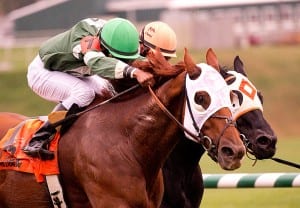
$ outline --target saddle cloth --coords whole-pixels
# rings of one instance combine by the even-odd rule
[[[57,157],[57,149],[58,141],[60,137],[59,131],[54,137],[50,144],[49,149],[54,152],[55,156],[54,160],[42,160],[38,158],[33,158],[25,154],[22,149],[29,141],[32,137],[32,136],[39,128],[44,122],[43,119],[37,118],[31,118],[22,122],[14,128],[9,129],[5,136],[1,139],[0,144],[0,170],[12,170],[35,174],[37,182],[44,182],[46,175],[55,175],[59,174],[58,162]]]

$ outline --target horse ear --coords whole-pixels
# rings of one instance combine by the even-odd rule
[[[201,72],[201,68],[195,64],[192,58],[188,52],[187,48],[184,48],[184,61],[186,68],[188,74],[191,80],[195,80],[196,79],[200,76]]]
[[[180,72],[178,71],[183,69],[181,67],[181,69],[173,67],[165,58],[158,47],[157,46],[153,52],[152,50],[148,52],[147,57],[148,62],[151,64],[153,72],[157,75],[162,76],[168,76],[172,75],[177,74]]]
[[[212,48],[209,48],[207,51],[206,56],[206,60],[207,64],[211,66],[216,69],[216,70],[220,72],[220,68],[218,60],[216,55]]]
[[[239,73],[240,73],[247,77],[247,75],[244,69],[244,65],[240,58],[238,57],[240,56],[236,56],[234,60],[234,70]]]

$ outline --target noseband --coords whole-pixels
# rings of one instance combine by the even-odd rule
[[[211,118],[222,119],[226,119],[226,124],[223,129],[217,140],[216,144],[214,144],[213,140],[208,136],[202,134],[201,129],[200,129],[195,120],[191,111],[189,100],[187,97],[187,102],[187,103],[190,115],[192,119],[194,128],[198,133],[198,135],[196,135],[190,131],[179,122],[170,112],[163,104],[155,94],[150,86],[148,86],[149,91],[152,96],[158,105],[165,114],[172,120],[184,131],[188,134],[196,141],[201,144],[208,153],[208,154],[213,160],[217,162],[218,148],[221,138],[228,127],[232,126],[236,126],[236,124],[232,117],[228,117],[219,115],[213,115],[209,117]],[[187,96],[187,92],[186,95]]]
[[[206,136],[202,136],[203,140],[209,141],[208,144],[209,144],[206,148],[206,146],[202,144],[204,148],[208,153],[208,154],[213,160],[217,162],[218,148],[220,141],[223,135],[227,128],[231,126],[236,127],[236,122],[231,118],[233,117],[229,117],[218,115],[213,115],[209,118],[224,119],[225,119],[226,123],[226,124],[223,129],[217,140],[217,145],[213,144],[212,139],[209,137],[205,135]],[[202,132],[198,133],[201,134],[201,133]]]
[[[249,156],[248,153],[252,154],[250,155],[255,155],[253,151],[250,147],[250,145],[253,145],[249,139],[243,134],[240,134],[241,138],[246,149],[246,153],[248,158],[253,160],[257,159],[255,157],[254,159]]]

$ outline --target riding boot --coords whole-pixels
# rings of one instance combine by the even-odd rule
[[[29,141],[28,145],[23,148],[24,153],[32,157],[38,157],[42,159],[43,160],[50,160],[54,158],[54,154],[53,152],[48,150],[50,141],[52,140],[57,130],[55,128],[50,122],[48,119],[33,136],[31,140]],[[66,108],[60,103],[54,108],[52,112],[61,111],[66,111]]]

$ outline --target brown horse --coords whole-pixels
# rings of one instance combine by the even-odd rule
[[[1,127],[0,134],[0,138],[4,138],[3,137],[8,129],[14,127],[14,126],[22,121],[23,121],[28,117],[19,114],[7,112],[0,112],[0,121]]]
[[[131,96],[108,103],[81,115],[78,119],[62,137],[59,144],[58,158],[61,174],[61,182],[68,207],[159,207],[163,196],[162,166],[171,151],[179,140],[176,134],[185,133],[188,138],[197,140],[203,144],[214,160],[217,160],[222,168],[232,170],[240,167],[242,158],[246,152],[237,130],[233,125],[230,109],[229,90],[224,80],[216,70],[206,64],[199,66],[192,64],[190,56],[186,52],[185,59],[186,72],[182,72],[166,80],[162,79],[154,88],[156,97],[144,89],[140,88],[133,92]],[[19,172],[1,170],[0,175],[0,207],[52,207],[51,199],[44,183],[40,184],[36,183],[33,175]],[[161,68],[171,69],[160,54],[151,59],[153,64],[158,61]],[[102,100],[95,100],[91,106],[97,105]],[[181,120],[185,124],[180,126]],[[204,84],[209,82],[211,86]],[[0,129],[5,132],[8,129]]]
[[[242,137],[249,153],[253,154],[258,159],[265,159],[270,158],[275,154],[277,138],[269,124],[264,118],[262,110],[262,95],[248,79],[244,69],[244,65],[238,56],[234,60],[234,71],[229,71],[222,68],[221,73],[232,91],[236,94],[233,104],[233,116],[237,123],[237,127],[240,133],[244,135]],[[180,139],[178,143],[166,161],[163,168],[164,181],[165,191],[161,208],[198,208],[200,205],[204,189],[201,168],[200,170],[199,162],[205,151],[202,146],[185,138],[184,134],[181,133],[177,135]],[[207,53],[207,62],[217,68],[219,68],[219,64],[215,53],[210,49]]]

